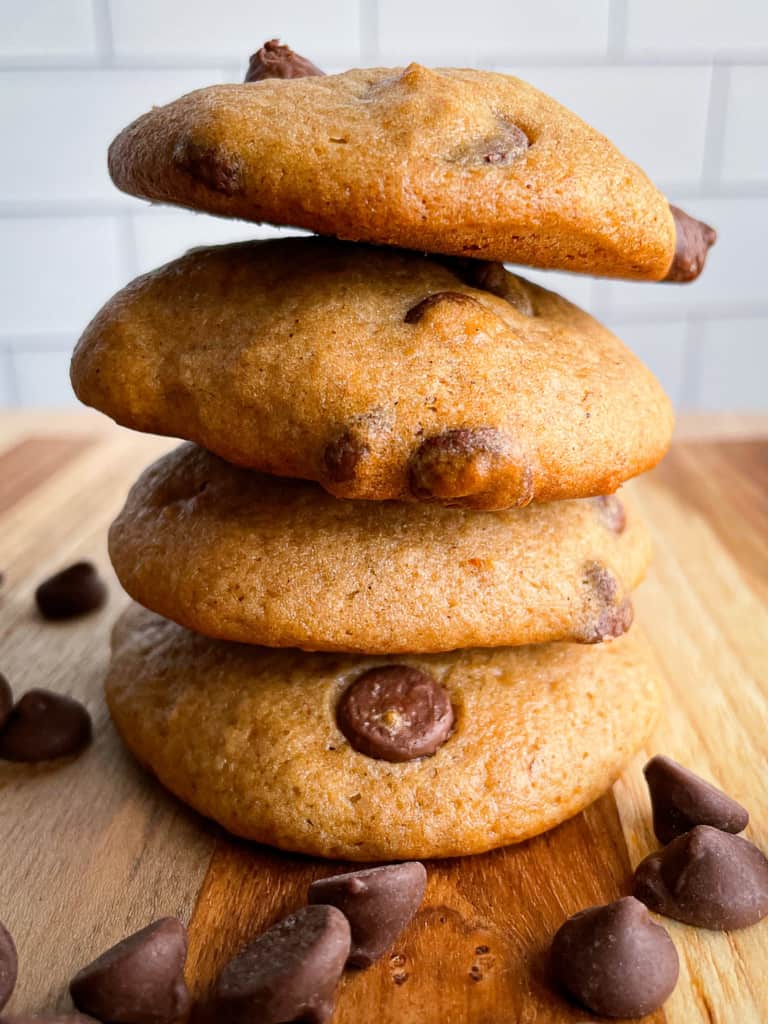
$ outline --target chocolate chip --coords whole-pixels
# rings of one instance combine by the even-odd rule
[[[678,979],[679,965],[677,952],[667,931],[652,920],[645,907],[633,897],[626,897],[605,906],[592,907],[571,917],[560,928],[553,939],[551,959],[553,975],[558,983],[576,1000],[592,1011],[610,1017],[639,1017],[658,1009],[673,991]]]
[[[413,495],[423,500],[436,499],[450,505],[491,509],[527,505],[533,497],[530,466],[510,440],[491,426],[453,429],[427,438],[413,454],[409,464],[410,487]]]
[[[588,619],[586,624],[578,635],[578,639],[584,643],[598,643],[621,636],[631,627],[634,613],[630,597],[617,602],[619,590],[615,576],[602,564],[596,561],[586,564],[584,571],[584,584],[590,588],[588,599]]]
[[[181,139],[174,150],[173,161],[177,168],[187,174],[208,189],[228,197],[242,194],[245,188],[243,163],[241,157],[210,146],[201,145],[189,139]]]
[[[654,911],[685,923],[713,930],[730,930],[744,928],[756,923],[768,914],[768,861],[758,848],[745,839],[706,825],[700,825],[675,839],[663,850],[649,855],[639,865],[635,874],[634,895]]]
[[[407,324],[419,323],[426,313],[436,306],[445,305],[472,307],[482,309],[481,304],[475,299],[465,293],[448,291],[430,294],[407,311],[404,319]]]
[[[598,514],[607,528],[618,534],[622,534],[626,527],[626,512],[623,504],[619,498],[615,495],[606,495],[593,498],[592,500],[598,510]]]
[[[308,60],[296,53],[287,46],[281,45],[276,38],[268,41],[255,53],[250,58],[249,67],[245,77],[245,83],[261,81],[267,79],[291,79],[303,77],[321,76],[325,73]]]
[[[705,223],[691,217],[678,207],[669,204],[674,219],[676,232],[676,247],[671,266],[664,280],[670,282],[689,282],[695,280],[703,270],[709,248],[717,241],[717,232]]]
[[[0,672],[0,728],[1,730],[10,715],[13,705],[13,694],[9,683],[4,675]]]
[[[335,483],[345,483],[355,479],[357,468],[360,462],[369,451],[369,447],[353,429],[348,429],[327,445],[323,454],[324,463],[329,479]]]
[[[70,756],[80,751],[91,742],[92,727],[89,713],[81,703],[69,697],[41,689],[33,689],[24,694],[15,705],[0,735],[0,758],[20,762],[35,762]]]
[[[62,620],[84,615],[100,608],[106,603],[108,591],[95,566],[91,562],[81,561],[55,574],[39,585],[35,593],[35,599],[41,615],[48,620]]]
[[[313,905],[289,916],[252,942],[224,968],[217,981],[214,1000],[217,1019],[232,1024],[280,1024],[297,1021],[309,1024],[324,1024],[333,1013],[336,986],[349,954],[350,944],[350,927],[344,915],[333,906]]]
[[[415,915],[423,899],[426,883],[426,869],[418,861],[371,868],[317,880],[309,887],[309,904],[328,904],[337,907],[348,919],[351,931],[351,946],[348,962],[350,966],[365,968],[380,958]]]
[[[343,694],[338,707],[337,716],[339,727],[354,749],[370,757],[395,762],[403,762],[433,754],[449,736],[454,720],[453,710],[446,690],[433,677],[418,669],[405,665],[391,665],[369,670],[356,679]]]
[[[502,263],[459,257],[433,256],[433,259],[449,269],[465,284],[486,291],[503,299],[525,316],[535,316],[535,309],[526,282],[507,271]]]
[[[70,985],[70,993],[77,1008],[111,1024],[171,1024],[189,1013],[191,1001],[184,979],[184,970],[187,948],[186,929],[177,918],[163,918],[129,936],[106,951],[76,975]]]
[[[659,841],[666,844],[700,824],[708,825],[729,833],[739,833],[745,829],[750,819],[747,810],[723,792],[680,764],[665,756],[657,755],[645,765],[644,772],[650,793],[653,812],[654,831]]]
[[[67,1014],[18,1015],[6,1016],[0,1017],[0,1024],[98,1024],[95,1018],[77,1013]]]
[[[498,118],[497,129],[480,140],[473,140],[467,145],[461,147],[450,156],[451,161],[465,165],[487,164],[497,166],[508,166],[516,161],[527,152],[530,142],[526,134],[518,125],[504,118]]]
[[[16,949],[12,937],[4,925],[0,922],[0,1011],[6,1005],[12,993],[16,983],[18,965]]]

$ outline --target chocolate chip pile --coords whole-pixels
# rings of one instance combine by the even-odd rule
[[[610,1017],[639,1017],[658,1009],[675,988],[679,968],[678,955],[669,933],[653,921],[647,910],[701,928],[728,931],[752,926],[768,915],[768,861],[758,847],[736,834],[748,826],[749,812],[729,796],[667,756],[655,756],[644,767],[650,793],[655,835],[666,847],[647,856],[634,871],[633,894],[607,905],[589,908],[568,919],[555,934],[550,954],[553,979],[575,1000],[596,1013]]]
[[[288,1024],[295,1021],[323,1024],[332,1016],[338,983],[345,968],[365,969],[382,956],[413,918],[423,899],[427,875],[422,863],[410,862],[371,868],[321,879],[309,886],[308,904],[280,921],[245,946],[220,972],[210,998],[211,1019],[229,1024]],[[70,983],[70,996],[81,1014],[0,1017],[0,1024],[23,1024],[32,1020],[76,1024],[99,1020],[105,1024],[178,1024],[187,1018],[194,1004],[184,978],[187,949],[187,931],[178,919],[168,917],[156,921],[113,946],[77,973]],[[7,1003],[15,985],[18,967],[15,947],[9,932],[0,924],[0,1012]]]

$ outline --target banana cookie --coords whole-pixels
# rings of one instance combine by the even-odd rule
[[[78,397],[129,428],[193,440],[231,462],[274,474],[315,480],[337,497],[426,501],[486,510],[613,492],[625,480],[653,466],[668,448],[672,426],[671,405],[653,375],[615,336],[575,305],[488,262],[443,258],[316,238],[290,238],[198,249],[128,285],[108,302],[87,328],[73,356],[72,381]]]
[[[644,575],[651,554],[647,529],[616,496],[550,503],[494,514],[394,502],[338,501],[313,483],[268,476],[236,468],[192,444],[183,446],[146,469],[110,531],[110,556],[123,587],[142,605],[206,636],[240,642],[315,650],[378,653],[445,651],[461,647],[515,645],[557,640],[596,642],[622,634],[632,621],[629,593]]]
[[[115,185],[132,195],[238,218],[303,227],[326,235],[428,251],[626,278],[682,280],[697,275],[715,235],[707,226],[688,218],[683,231],[666,199],[641,171],[600,134],[551,98],[514,76],[467,69],[430,69],[414,63],[404,69],[360,69],[329,76],[287,49],[269,45],[253,57],[247,83],[210,86],[146,113],[117,136],[109,151],[109,167]]]
[[[407,859],[473,854],[524,839],[557,825],[592,802],[610,785],[651,731],[658,705],[655,671],[637,630],[606,646],[549,645],[382,658],[279,651],[209,640],[133,605],[116,624],[106,690],[111,714],[128,748],[178,797],[240,836],[303,853],[354,860]]]

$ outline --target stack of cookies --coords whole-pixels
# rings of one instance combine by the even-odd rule
[[[78,396],[127,427],[188,440],[142,475],[110,532],[110,552],[119,579],[136,602],[116,625],[106,694],[114,721],[129,749],[173,792],[238,835],[309,854],[358,860],[440,857],[480,852],[540,833],[579,811],[609,786],[652,729],[658,701],[652,666],[632,620],[631,594],[649,564],[649,542],[643,523],[614,491],[662,458],[671,437],[671,408],[655,377],[609,331],[576,306],[504,269],[504,261],[644,280],[688,280],[699,274],[715,233],[671,206],[637,167],[573,114],[519,79],[487,72],[423,68],[356,70],[331,77],[273,41],[252,58],[246,83],[205,88],[139,118],[112,143],[109,166],[117,186],[134,195],[227,216],[309,229],[319,234],[199,249],[133,282],[112,299],[89,325],[74,354],[72,377]]]

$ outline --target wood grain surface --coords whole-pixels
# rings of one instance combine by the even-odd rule
[[[0,597],[0,667],[18,691],[40,685],[79,696],[94,715],[96,742],[82,758],[39,769],[0,763],[0,916],[17,939],[20,979],[8,1013],[68,1008],[67,981],[78,968],[126,933],[163,914],[177,914],[190,924],[189,982],[199,1001],[193,1021],[213,1021],[204,1003],[216,972],[241,943],[304,901],[309,881],[337,870],[339,865],[288,855],[232,839],[163,792],[124,753],[108,720],[101,692],[109,628],[125,601],[106,561],[106,529],[140,468],[171,443],[118,430],[93,417],[24,416],[0,416],[0,567],[6,578]],[[641,768],[649,753],[664,751],[713,779],[751,809],[748,836],[768,848],[768,700],[768,441],[749,438],[725,421],[716,434],[703,422],[704,442],[689,428],[657,471],[629,485],[651,526],[656,546],[656,564],[637,596],[638,615],[653,645],[666,683],[664,716],[650,744],[609,793],[583,814],[543,837],[487,855],[430,864],[427,895],[419,915],[388,956],[366,972],[347,973],[343,980],[333,1024],[585,1024],[594,1017],[561,999],[547,979],[546,950],[553,932],[568,913],[627,892],[632,866],[655,845]],[[674,1024],[761,1024],[768,1022],[768,924],[725,936],[667,923],[681,956],[681,980],[664,1010],[645,1020]],[[77,623],[50,625],[34,614],[33,589],[47,574],[81,556],[99,563],[113,586],[107,609]]]

